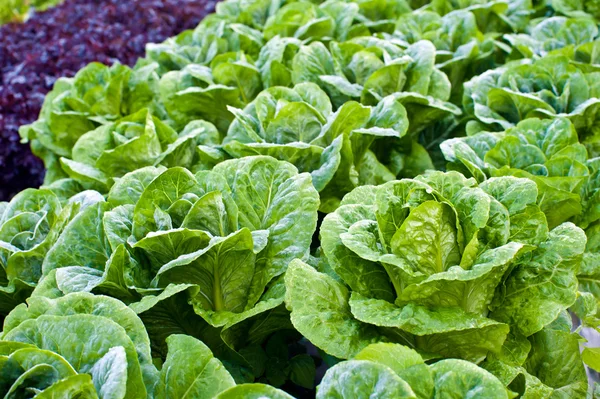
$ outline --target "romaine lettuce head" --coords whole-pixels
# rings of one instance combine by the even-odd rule
[[[358,185],[383,183],[397,177],[377,157],[370,147],[377,141],[383,141],[387,145],[406,148],[404,137],[409,126],[404,106],[393,97],[384,98],[376,107],[365,106],[353,101],[347,102],[334,113],[328,95],[314,83],[300,83],[291,88],[272,87],[262,92],[244,110],[229,108],[236,118],[230,126],[222,148],[230,157],[237,158],[257,154],[268,155],[292,163],[302,172],[311,172],[313,184],[321,196],[321,211],[329,212],[335,209],[343,196]]]
[[[169,118],[173,120],[177,128],[181,128],[193,120],[202,119],[213,123],[221,132],[225,133],[234,116],[227,110],[227,106],[243,107],[255,98],[262,88],[262,84],[259,72],[252,59],[243,52],[239,51],[223,53],[213,58],[209,65],[190,64],[179,70],[170,71],[162,76],[159,83],[160,98],[166,109]]]
[[[585,230],[587,238],[586,249],[579,274],[580,290],[592,293],[596,298],[600,298],[598,271],[600,267],[600,259],[597,254],[598,249],[600,212],[600,186],[598,158],[588,159],[587,152],[584,146],[580,144],[573,124],[567,119],[560,118],[543,120],[532,118],[521,122],[516,126],[500,133],[481,132],[467,137],[448,140],[442,144],[442,150],[448,162],[448,168],[458,170],[483,182],[493,176],[513,176],[527,178],[535,182],[538,191],[536,203],[545,215],[550,229],[566,221],[571,221]]]
[[[431,172],[417,178],[390,182],[377,187],[363,186],[346,195],[338,209],[325,217],[320,232],[322,248],[332,271],[324,274],[297,260],[286,272],[286,300],[294,326],[313,343],[331,355],[349,359],[371,342],[388,341],[407,344],[430,357],[457,357],[476,362],[500,350],[511,328],[527,337],[539,331],[575,302],[577,294],[577,274],[586,242],[584,232],[569,222],[549,231],[544,214],[536,203],[537,187],[533,181],[509,176],[493,178],[480,185],[456,172]]]
[[[472,12],[476,17],[479,29],[484,32],[494,32],[503,33],[516,32],[524,30],[535,10],[531,0],[495,0],[491,1],[487,0],[433,0],[423,9],[431,10],[436,12],[441,15],[445,15],[456,10],[464,10]]]
[[[386,0],[384,1],[327,1],[318,5],[307,1],[291,2],[283,6],[273,15],[268,18],[263,29],[264,39],[269,40],[277,36],[282,37],[292,37],[302,40],[327,42],[331,40],[344,40],[359,36],[369,36],[382,32],[392,33],[395,20],[398,16],[411,12],[411,7],[403,0]]]
[[[299,173],[293,165],[264,156],[221,162],[211,171],[201,171],[194,175],[182,167],[168,168],[146,167],[125,175],[110,190],[107,201],[94,204],[78,214],[68,225],[46,256],[42,268],[45,278],[33,295],[58,297],[71,292],[91,291],[116,297],[128,303],[143,319],[153,340],[153,348],[159,357],[166,354],[165,338],[172,333],[187,333],[202,339],[232,369],[243,363],[245,371],[252,367],[239,351],[249,346],[262,344],[274,331],[291,328],[288,314],[283,306],[283,274],[291,260],[307,256],[316,225],[319,198],[308,173]],[[238,373],[236,380],[249,380]]]
[[[521,121],[531,117],[546,118],[566,117],[572,121],[579,135],[581,143],[585,145],[591,157],[596,157],[600,152],[598,146],[596,115],[599,102],[597,98],[599,94],[596,82],[599,76],[597,72],[587,72],[570,63],[568,56],[552,55],[533,61],[521,61],[510,63],[503,67],[486,72],[466,83],[463,104],[466,112],[472,115],[482,124],[484,129],[499,131],[512,127]]]
[[[548,55],[562,55],[568,57],[571,63],[584,72],[596,72],[600,70],[599,48],[600,44],[598,27],[595,21],[589,18],[571,18],[559,16],[554,16],[546,19],[530,27],[527,34],[504,35],[504,37],[511,45],[513,50],[510,57],[527,58],[536,58]]]
[[[52,168],[57,166],[58,156],[70,157],[72,148],[81,136],[97,127],[138,111],[143,108],[151,108],[157,115],[165,111],[155,102],[158,92],[158,76],[155,71],[158,65],[154,63],[133,70],[126,66],[116,63],[110,67],[97,63],[91,63],[80,71],[72,78],[61,78],[56,82],[52,91],[46,96],[38,121],[21,127],[20,134],[24,141],[31,141],[34,153],[44,160],[47,169],[51,169],[49,176],[53,174]]]
[[[553,0],[549,3],[556,13],[571,17],[595,19],[596,20],[600,19],[600,3],[596,0]]]
[[[374,37],[359,37],[343,42],[331,42],[328,49],[321,41],[305,45],[289,39],[276,37],[266,44],[257,62],[263,81],[285,86],[306,82],[313,82],[320,86],[329,96],[335,109],[340,107],[349,100],[355,100],[367,105],[375,105],[387,96],[393,95],[406,107],[409,116],[411,132],[416,134],[434,122],[448,115],[461,115],[460,109],[449,102],[451,87],[448,77],[435,66],[435,47],[430,41],[419,41],[404,49],[385,40]]]
[[[27,189],[18,194],[8,203],[0,203],[0,318],[4,317],[14,307],[25,300],[31,293],[42,275],[42,263],[47,253],[67,225],[78,213],[97,201],[103,200],[101,196],[88,192],[83,192],[66,201],[54,193],[51,187],[42,189]]]
[[[203,19],[195,29],[185,31],[174,37],[168,39],[160,44],[152,43],[146,44],[146,58],[139,63],[157,62],[159,66],[158,73],[162,75],[170,71],[179,70],[190,64],[209,65],[216,56],[230,52],[242,52],[253,58],[257,57],[260,50],[264,43],[262,32],[245,25],[231,21],[229,17],[212,14]]]
[[[223,154],[215,146],[221,143],[222,138],[215,126],[208,122],[200,120],[190,122],[178,133],[168,125],[155,116],[146,108],[112,123],[106,124],[81,136],[74,145],[70,157],[60,157],[60,163],[63,173],[80,184],[84,189],[92,189],[106,194],[116,179],[130,172],[149,166],[159,165],[169,167],[181,166],[192,170],[209,168],[223,158]]]
[[[551,228],[573,218],[593,218],[589,208],[592,204],[586,199],[593,197],[598,187],[593,171],[594,160],[588,159],[587,149],[579,142],[576,130],[571,122],[566,118],[548,119],[530,118],[503,132],[498,133],[482,132],[465,137],[448,140],[440,146],[448,162],[448,168],[457,170],[482,182],[491,177],[509,175],[528,178],[536,183],[538,190],[538,204],[546,216]]]
[[[262,30],[268,18],[273,15],[285,2],[277,2],[275,3],[270,0],[232,0],[230,1],[217,3],[215,13],[218,17],[226,19],[232,22],[243,24],[257,30]]]
[[[21,304],[11,312],[5,321],[0,343],[0,370],[3,377],[0,384],[0,390],[16,397],[26,397],[34,391],[39,398],[74,397],[97,398],[143,398],[152,397],[159,377],[156,368],[152,363],[149,339],[143,324],[134,311],[116,299],[84,293],[77,293],[54,299],[38,297],[30,298],[27,305]]]
[[[554,16],[543,20],[531,25],[526,34],[507,34],[504,37],[511,45],[516,52],[520,53],[522,57],[526,58],[537,57],[542,57],[554,51],[558,50],[564,54],[570,53],[577,57],[582,57],[590,47],[590,43],[598,38],[598,27],[594,21],[586,18],[570,18],[558,16]]]
[[[483,34],[478,28],[475,14],[469,11],[463,10],[454,11],[442,16],[433,11],[419,10],[412,13],[403,15],[398,18],[393,35],[383,35],[385,39],[406,47],[421,40],[430,40],[436,48],[435,58],[436,66],[448,76],[451,83],[452,91],[451,99],[454,104],[461,104],[463,82],[487,70],[497,66],[497,62],[502,60],[506,51],[505,47],[495,39],[494,34]]]

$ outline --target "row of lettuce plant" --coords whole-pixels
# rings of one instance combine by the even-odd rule
[[[5,321],[0,341],[0,394],[6,397],[155,398],[371,398],[583,398],[594,393],[593,369],[600,370],[600,350],[586,344],[581,332],[600,328],[600,152],[597,136],[600,6],[593,1],[467,0],[290,1],[226,0],[195,29],[148,48],[136,66],[90,64],[73,78],[59,80],[45,100],[39,120],[20,129],[48,170],[42,188],[25,190],[0,207],[0,314]],[[315,391],[316,366],[329,367]]]

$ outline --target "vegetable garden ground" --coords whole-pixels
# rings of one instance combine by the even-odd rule
[[[222,399],[249,398],[385,399],[410,398],[599,398],[600,259],[600,3],[596,0],[224,0],[216,4],[190,0],[92,0],[40,1],[11,0],[1,7],[0,53],[0,202],[0,356],[0,398]]]

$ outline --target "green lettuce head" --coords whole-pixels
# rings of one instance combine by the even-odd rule
[[[55,84],[53,90],[46,96],[38,121],[20,128],[20,134],[24,141],[31,141],[32,151],[43,160],[48,171],[49,182],[56,178],[55,173],[59,174],[58,157],[70,157],[72,148],[81,136],[97,127],[138,111],[143,108],[152,108],[155,113],[160,114],[164,112],[155,102],[158,92],[158,76],[155,71],[158,65],[152,64],[133,70],[126,66],[117,63],[110,67],[97,63],[91,63],[80,71],[72,78],[61,78]]]
[[[268,18],[276,13],[285,2],[278,3],[274,3],[270,0],[233,0],[225,2],[221,2],[217,4],[215,14],[219,17],[227,20],[233,23],[239,23],[260,31],[262,30]]]
[[[327,92],[335,108],[339,107],[349,100],[355,100],[367,105],[374,105],[387,96],[393,95],[407,108],[412,131],[416,134],[434,122],[448,115],[460,115],[460,109],[449,102],[451,87],[448,77],[435,66],[435,48],[430,41],[419,41],[405,49],[374,37],[358,37],[345,42],[331,42],[328,49],[323,43],[314,42],[309,45],[301,45],[288,39],[276,38],[267,43],[257,63],[264,82],[276,82],[287,87],[290,83],[314,82]]]
[[[504,36],[515,49],[520,52],[523,56],[529,58],[535,56],[541,57],[555,50],[562,49],[571,46],[577,47],[595,40],[598,35],[598,26],[591,20],[583,18],[571,18],[556,16],[545,19],[537,24],[531,26],[527,34],[508,34]]]
[[[334,113],[328,95],[314,83],[300,83],[292,89],[281,87],[272,87],[260,93],[255,100],[243,110],[229,108],[237,119],[231,124],[222,149],[230,156],[236,158],[257,154],[268,155],[292,163],[302,172],[311,173],[314,186],[320,193],[322,211],[329,212],[335,209],[343,196],[358,185],[383,183],[397,177],[377,157],[371,149],[377,147],[376,141],[383,141],[388,145],[392,143],[405,150],[404,159],[408,160],[411,149],[410,139],[404,137],[409,126],[404,106],[393,97],[385,98],[375,107],[364,106],[354,101],[347,102]]]
[[[487,70],[495,67],[497,59],[501,61],[505,46],[496,41],[492,34],[483,34],[478,28],[475,15],[471,11],[462,10],[453,11],[443,16],[431,11],[420,10],[409,14],[402,15],[398,19],[394,33],[390,35],[383,35],[386,39],[405,47],[422,40],[430,40],[436,48],[435,58],[436,66],[449,77],[452,89],[451,99],[453,103],[460,104],[462,97],[462,87],[464,81]]]
[[[384,1],[327,1],[317,5],[307,1],[292,2],[285,5],[267,19],[263,31],[264,39],[269,40],[277,36],[282,37],[293,37],[305,41],[318,41],[327,42],[331,40],[337,40],[341,41],[360,36],[369,36],[382,32],[392,33],[395,20],[398,16],[410,12],[412,8],[403,0],[386,0]]]
[[[553,227],[573,218],[593,218],[593,205],[587,199],[593,197],[598,184],[595,180],[595,159],[588,159],[586,148],[579,142],[576,130],[571,122],[565,118],[549,119],[529,118],[502,133],[481,132],[470,136],[448,140],[441,146],[448,163],[448,168],[457,170],[482,182],[491,177],[509,175],[528,178],[536,183],[538,190],[538,204],[547,217],[549,226]]]
[[[417,178],[390,182],[377,187],[363,186],[346,195],[338,209],[325,217],[320,230],[321,243],[328,267],[319,266],[322,273],[299,261],[293,263],[286,274],[286,303],[291,312],[292,323],[309,340],[329,354],[341,358],[351,358],[370,343],[381,341],[396,342],[411,346],[428,358],[455,357],[477,362],[501,350],[509,332],[527,337],[541,330],[575,302],[577,295],[577,273],[587,240],[583,231],[569,222],[549,231],[545,217],[536,203],[537,187],[533,181],[508,176],[489,179],[480,185],[456,172],[431,172]]]
[[[513,49],[513,57],[534,58],[545,56],[549,54],[567,56],[573,64],[585,71],[597,71],[600,63],[597,56],[600,43],[598,39],[598,26],[593,20],[586,18],[570,18],[555,16],[544,20],[530,27],[527,34],[504,35],[505,39],[510,43]]]
[[[99,194],[91,192],[83,192],[67,200],[55,186],[41,189],[27,189],[18,194],[8,203],[4,202],[0,204],[0,318],[4,317],[18,304],[23,302],[31,293],[41,277],[43,260],[51,247],[73,217],[98,201],[103,200]]]
[[[163,75],[159,83],[160,98],[165,107],[169,117],[173,121],[177,128],[182,128],[188,123],[194,120],[203,119],[215,125],[224,134],[234,116],[227,110],[227,106],[243,107],[255,98],[262,88],[262,84],[259,72],[252,59],[240,51],[221,54],[213,58],[209,65],[190,64],[179,70],[171,71]]]
[[[596,0],[552,0],[550,3],[555,12],[564,15],[571,17],[596,19],[595,20],[600,19],[600,3]]]
[[[299,174],[293,165],[267,157],[248,157],[219,163],[212,171],[200,171],[195,175],[181,167],[167,169],[148,167],[126,174],[111,188],[106,201],[99,202],[77,215],[65,229],[45,258],[42,268],[45,278],[33,295],[58,297],[71,292],[90,291],[115,297],[129,304],[146,324],[157,356],[164,357],[166,353],[165,339],[171,333],[186,333],[202,339],[231,370],[236,369],[236,380],[252,380],[261,366],[250,363],[262,343],[278,330],[292,330],[288,314],[283,306],[283,275],[291,259],[307,257],[317,220],[318,196],[307,173]]]
[[[183,166],[191,170],[209,168],[224,158],[215,146],[223,140],[214,125],[200,120],[190,122],[178,133],[151,113],[148,109],[142,109],[134,114],[101,126],[81,136],[74,145],[70,157],[60,157],[60,164],[63,174],[78,182],[84,189],[92,189],[106,194],[115,180],[130,172],[149,166],[161,165],[167,167]]]
[[[174,37],[168,39],[160,44],[150,43],[146,45],[146,58],[142,63],[155,62],[159,65],[158,73],[162,75],[170,71],[179,70],[190,64],[209,65],[216,56],[231,52],[241,52],[253,58],[257,57],[260,50],[264,43],[262,32],[239,23],[232,22],[228,17],[213,14],[203,19],[201,23],[194,29],[185,31]]]
[[[590,292],[600,299],[600,294],[597,275],[600,267],[600,259],[597,254],[598,248],[600,211],[600,195],[599,162],[598,158],[589,159],[585,147],[580,143],[573,124],[567,119],[540,119],[532,118],[521,122],[516,126],[500,133],[481,132],[467,137],[451,139],[443,143],[441,147],[448,162],[448,168],[457,170],[482,182],[494,176],[513,176],[527,178],[536,183],[538,193],[536,202],[544,214],[551,228],[567,221],[572,221],[585,231],[588,239],[579,276],[581,291]]]
[[[511,63],[503,67],[486,72],[466,83],[463,103],[465,110],[479,122],[467,127],[471,132],[479,130],[490,130],[501,131],[512,127],[525,119],[534,117],[543,118],[553,118],[562,117],[570,119],[578,132],[581,143],[585,145],[590,156],[595,157],[599,154],[598,136],[596,132],[596,116],[598,105],[597,72],[586,72],[571,64],[568,57],[557,55],[552,55],[533,61],[523,61]]]
[[[479,28],[482,32],[489,33],[503,33],[523,31],[526,27],[531,17],[534,12],[533,5],[531,0],[495,0],[491,1],[487,0],[433,0],[423,8],[434,11],[442,16],[456,10],[464,10],[472,12],[476,17]]]
[[[3,377],[0,383],[0,390],[16,397],[29,397],[34,391],[39,398],[75,397],[90,398],[152,398],[159,374],[152,362],[149,339],[143,324],[135,312],[116,299],[84,293],[77,293],[54,299],[36,297],[29,299],[28,304],[22,304],[13,310],[6,319],[0,341],[0,370]]]

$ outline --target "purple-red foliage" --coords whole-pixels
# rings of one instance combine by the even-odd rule
[[[62,5],[35,15],[25,23],[0,25],[0,200],[7,200],[26,187],[38,187],[43,180],[44,170],[42,162],[31,154],[28,145],[19,144],[18,128],[37,119],[45,94],[50,91],[57,78],[72,76],[89,62],[96,61],[111,65],[116,60],[131,66],[144,54],[145,44],[149,42],[159,42],[184,30],[195,27],[205,15],[213,11],[216,0],[68,0]]]

